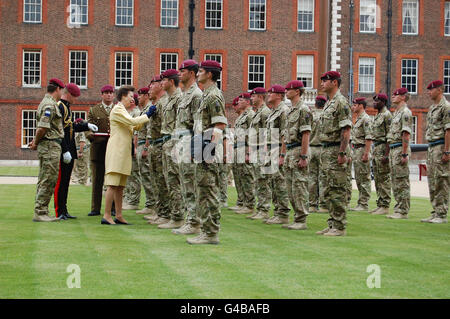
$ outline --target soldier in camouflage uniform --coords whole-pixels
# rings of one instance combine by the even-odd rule
[[[353,100],[352,111],[357,117],[356,121],[352,128],[351,133],[352,146],[353,146],[352,160],[354,168],[356,184],[359,192],[359,196],[356,207],[349,209],[353,211],[368,211],[368,203],[370,199],[371,189],[370,166],[370,152],[373,138],[372,135],[372,121],[368,114],[365,111],[367,103],[365,98],[357,98]]]
[[[322,167],[325,176],[324,187],[324,199],[328,206],[330,217],[328,220],[328,227],[315,234],[327,236],[342,236],[346,235],[346,219],[347,189],[348,155],[351,126],[352,126],[351,111],[347,99],[341,94],[340,89],[341,77],[339,72],[333,71],[329,71],[321,76],[321,89],[326,92],[329,98],[325,106],[321,116],[320,133],[320,137],[322,145],[321,159]]]
[[[311,110],[313,118],[311,126],[312,126],[310,137],[309,182],[309,213],[317,212],[318,213],[328,213],[323,196],[323,192],[324,184],[323,186],[324,177],[320,159],[321,147],[320,136],[320,117],[323,111],[323,108],[327,100],[326,97],[321,96],[317,96],[315,100],[315,107]]]
[[[374,108],[378,111],[374,119],[372,129],[372,134],[374,141],[374,146],[372,160],[372,164],[375,184],[377,195],[377,207],[369,213],[376,215],[381,215],[388,214],[391,200],[391,185],[390,178],[389,155],[389,145],[387,142],[387,134],[389,131],[392,119],[392,115],[386,106],[388,99],[387,95],[381,93],[374,96]]]
[[[248,144],[248,134],[251,122],[255,114],[251,107],[250,100],[250,93],[242,93],[239,97],[238,108],[241,114],[236,120],[235,125],[235,137],[234,152],[235,150],[237,160],[235,164],[238,172],[241,185],[241,190],[243,194],[243,207],[234,211],[238,214],[246,214],[253,213],[255,202],[255,181],[253,164],[249,163]]]
[[[137,151],[137,155],[136,157],[139,169],[140,180],[146,196],[145,206],[142,210],[136,211],[136,214],[142,214],[152,216],[156,216],[156,207],[158,198],[157,198],[155,190],[155,184],[150,171],[149,148],[149,141],[147,137],[150,129],[150,122],[147,122],[137,133],[136,139]],[[140,111],[140,115],[144,115],[148,111],[152,104],[149,98],[149,87],[145,87],[138,90]]]
[[[202,149],[204,145],[204,151],[202,155],[206,153],[213,155],[206,158],[202,158],[202,162],[197,165],[196,175],[196,179],[198,190],[198,207],[199,215],[202,221],[201,232],[197,237],[187,239],[188,244],[219,244],[218,233],[220,229],[220,222],[221,214],[220,209],[219,194],[220,174],[218,164],[223,162],[223,131],[228,123],[225,114],[225,102],[221,91],[217,87],[216,81],[220,78],[220,73],[222,68],[218,62],[207,60],[200,64],[198,75],[198,82],[202,85],[203,93],[199,109],[194,115],[194,133],[197,136],[202,136]],[[215,154],[207,151],[215,144]],[[195,158],[199,158],[195,153]]]
[[[65,86],[61,80],[57,79],[51,79],[47,88],[47,93],[39,105],[37,111],[37,128],[35,137],[29,144],[30,149],[38,151],[39,163],[39,171],[35,201],[34,216],[33,221],[38,222],[48,222],[59,221],[59,218],[50,217],[48,206],[55,188],[58,177],[60,156],[61,156],[61,144],[64,134],[62,116],[57,103],[60,99],[62,94],[62,90]]]
[[[84,132],[75,132],[75,137],[77,148],[78,158],[74,162],[74,167],[72,177],[74,183],[82,185],[86,185],[88,181],[89,173],[89,162],[90,154],[89,150],[90,144],[89,140],[86,138]]]
[[[411,153],[410,144],[410,138],[412,131],[412,113],[409,109],[406,103],[409,99],[409,94],[407,88],[400,88],[393,93],[392,97],[392,101],[396,108],[393,116],[391,125],[387,137],[390,149],[390,161],[392,189],[394,197],[397,203],[394,207],[394,214],[385,216],[391,219],[407,219],[410,207],[410,187],[408,159]]]
[[[428,84],[428,94],[434,103],[431,107],[427,115],[427,123],[426,138],[429,144],[427,156],[427,171],[430,199],[433,209],[430,218],[423,219],[420,221],[437,224],[447,223],[447,217],[449,204],[450,164],[450,104],[443,95],[444,89],[443,81],[438,80]]]
[[[286,153],[286,147],[284,139],[286,126],[288,108],[284,102],[285,88],[280,85],[273,85],[268,92],[268,104],[272,110],[266,122],[266,137],[267,145],[270,161],[269,166],[275,161],[278,167],[269,171],[270,175],[270,186],[272,194],[272,199],[274,206],[274,216],[264,221],[267,224],[287,224],[290,210],[288,193],[285,178],[285,169],[283,164]],[[268,168],[266,163],[265,169]]]
[[[169,222],[170,218],[170,211],[169,202],[167,198],[168,194],[167,186],[163,171],[163,151],[162,146],[164,139],[162,138],[161,129],[163,112],[163,108],[168,102],[168,97],[162,87],[161,78],[158,74],[151,80],[150,87],[150,97],[158,109],[152,118],[150,118],[150,129],[147,138],[149,141],[150,146],[149,150],[150,160],[150,169],[152,178],[156,184],[156,188],[154,190],[158,197],[157,207],[157,215],[155,216],[143,217],[147,219],[149,224],[163,224]]]
[[[122,210],[137,210],[139,206],[141,190],[141,182],[137,157],[137,132],[134,132],[132,147],[133,147],[132,154],[132,167],[131,174],[127,180],[126,186],[123,193],[123,201]],[[134,118],[138,117],[142,114],[138,106],[138,94],[134,93],[134,99],[132,102],[129,113]]]
[[[195,234],[200,232],[201,221],[197,213],[197,203],[195,174],[196,172],[196,164],[191,162],[190,151],[190,142],[193,134],[194,116],[200,105],[202,93],[196,82],[196,77],[198,70],[198,63],[193,60],[184,60],[180,67],[180,78],[183,85],[183,92],[180,103],[178,105],[178,111],[176,119],[175,137],[178,141],[177,148],[180,155],[179,167],[181,183],[183,194],[183,214],[186,215],[184,224],[180,228],[172,230],[172,233],[186,235],[191,234]]]
[[[255,189],[258,200],[255,213],[247,218],[258,220],[265,220],[269,218],[269,213],[271,206],[271,200],[272,196],[269,184],[270,180],[269,175],[265,174],[263,170],[264,164],[261,155],[265,145],[264,136],[264,131],[266,128],[266,122],[271,112],[270,108],[265,104],[265,100],[267,92],[264,88],[259,87],[252,90],[251,95],[252,104],[255,111],[255,115],[250,125],[249,147],[251,151],[250,154],[250,162],[254,164],[255,185]]]
[[[285,136],[286,147],[287,151],[284,165],[285,169],[286,182],[289,198],[294,211],[294,220],[292,224],[285,224],[282,227],[292,230],[303,230],[307,229],[306,220],[308,213],[309,196],[308,185],[309,169],[308,165],[309,149],[309,139],[311,130],[312,114],[309,108],[304,103],[302,97],[305,91],[303,81],[294,80],[288,83],[286,87],[286,96],[291,101],[292,105],[287,115],[287,120]]]

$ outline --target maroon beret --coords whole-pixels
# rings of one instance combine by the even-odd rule
[[[198,62],[194,60],[188,59],[190,60],[187,60],[183,61],[179,68],[179,70],[180,70],[192,67],[197,65],[198,67]]]
[[[285,88],[283,86],[279,85],[274,85],[267,91],[270,93],[283,93],[284,95],[285,91]]]
[[[267,92],[267,90],[265,88],[261,87],[256,87],[258,88],[254,88],[251,92],[250,94],[252,95],[255,94],[266,94]]]
[[[402,87],[400,88],[396,90],[395,90],[393,94],[396,95],[403,95],[408,93],[408,90],[406,88]]]
[[[81,92],[79,88],[76,84],[72,83],[70,83],[66,85],[66,89],[71,95],[75,97],[79,97],[81,94]]]
[[[318,96],[314,99],[317,101],[322,101],[327,102],[327,98],[323,96]]]
[[[150,84],[148,86],[149,88],[151,84],[155,82],[160,82],[162,79],[160,75],[158,75],[154,76],[151,80]]]
[[[139,96],[137,93],[133,93],[133,98],[136,100],[138,100]]]
[[[149,93],[149,89],[148,87],[144,87],[138,90],[138,94],[147,94]]]
[[[111,85],[106,85],[101,88],[101,93],[109,92],[113,92],[115,91],[113,86]]]
[[[171,78],[179,75],[179,74],[178,70],[173,69],[169,69],[165,71],[161,74],[161,79],[166,78]]]
[[[388,96],[387,95],[383,93],[378,93],[380,94],[376,94],[373,98],[375,100],[381,100],[385,102],[389,101],[388,100]]]
[[[361,104],[365,102],[366,102],[366,98],[362,97],[358,98],[353,99],[353,104]]]
[[[239,97],[237,97],[233,99],[232,105],[234,106],[238,105]]]
[[[220,63],[217,62],[212,60],[205,60],[200,63],[200,68],[209,69],[209,70],[214,69],[219,70],[217,71],[222,71],[222,67],[221,67]]]
[[[320,79],[323,80],[334,80],[339,79],[341,78],[341,74],[339,72],[335,71],[329,71],[323,74],[322,75]]]
[[[239,97],[240,98],[246,99],[250,99],[251,97],[250,93],[244,92],[240,94]]]
[[[298,80],[295,80],[291,81],[287,84],[285,88],[287,89],[285,90],[290,89],[295,89],[304,88],[304,85],[302,81]]]
[[[438,80],[431,82],[427,87],[428,91],[429,90],[443,86],[443,82],[441,80]]]
[[[60,80],[56,78],[53,78],[49,80],[49,84],[53,84],[56,85],[61,88],[65,88],[65,87],[64,83]]]

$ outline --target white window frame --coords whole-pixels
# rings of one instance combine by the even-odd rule
[[[178,65],[179,57],[178,53],[170,52],[161,52],[160,55],[160,73],[162,73],[167,70],[170,69],[177,69],[179,64]],[[173,56],[171,57],[176,56],[176,61],[174,62],[166,62],[168,61],[163,62],[163,56],[169,56],[167,55]],[[169,64],[169,63],[174,65],[171,65],[176,67],[163,68],[163,63]]]
[[[266,60],[266,56],[264,55],[249,55],[248,58],[248,71],[247,69],[248,74],[247,85],[249,90],[251,90],[250,87],[250,83],[261,83],[257,85],[260,86],[265,87],[266,73],[266,67],[267,65]],[[251,58],[259,58],[257,59],[263,58],[264,62],[262,65],[263,65],[263,72],[262,72],[263,77],[262,84],[261,81],[250,81],[251,69],[252,66],[255,65],[260,65],[262,64],[251,63]],[[257,72],[253,72],[253,74],[258,75],[262,74],[259,71]]]
[[[70,7],[69,11],[70,13],[69,21],[71,25],[88,25],[89,15],[89,0],[70,0]],[[84,14],[81,9],[81,8],[85,8],[86,13]],[[82,21],[83,16],[85,19],[85,21]],[[85,4],[81,3],[85,1]]]
[[[359,32],[362,33],[376,33],[377,9],[377,5],[376,0],[361,0],[360,3],[360,19]],[[363,21],[362,16],[368,16],[368,21]],[[366,28],[362,28],[362,26],[366,26]]]
[[[24,49],[22,52],[22,87],[29,88],[39,88],[41,87],[42,79],[42,50],[35,49],[37,50],[29,49]],[[28,53],[32,53],[34,54],[39,53],[39,83],[37,84],[26,84],[25,81],[25,62],[26,64],[25,55]],[[34,71],[35,73],[36,71],[36,67]]]
[[[79,118],[83,118],[81,119],[85,120],[87,119],[87,112],[85,111],[71,111],[73,118],[73,120],[75,120]]]
[[[296,80],[300,80],[304,83],[305,87],[305,88],[312,89],[314,85],[314,55],[297,55]],[[312,85],[308,86],[306,81],[303,81],[305,78],[310,80],[311,84]],[[309,61],[304,61],[306,57]],[[303,68],[306,64],[306,67],[303,69]],[[304,70],[304,69],[308,69],[309,67],[309,70]],[[310,66],[308,63],[311,62]],[[309,62],[305,64],[304,62]]]
[[[411,139],[412,143],[410,144],[417,144],[417,123],[418,117],[416,116],[412,116],[412,134]]]
[[[133,85],[133,79],[134,73],[133,75],[134,63],[134,56],[133,52],[122,51],[119,51],[115,52],[115,59],[114,80],[114,84],[116,89],[121,87],[123,85]],[[117,59],[119,54],[122,55],[127,55],[131,56],[131,70],[125,69],[118,69],[117,66],[118,59]],[[131,83],[122,83],[124,78],[127,82],[128,78],[126,77],[117,77],[117,71],[124,71],[126,72],[131,71],[130,82]],[[117,82],[118,78],[121,84],[117,87]],[[123,63],[123,60],[119,62]],[[128,62],[129,61],[125,62],[128,63]]]
[[[407,88],[410,94],[414,94],[414,95],[418,93],[418,87],[419,67],[419,60],[417,59],[403,59],[402,58],[400,67],[401,71],[401,87],[403,87]],[[404,73],[404,69],[403,64],[404,61],[415,61],[416,66],[415,69],[415,74],[412,74]],[[415,84],[416,90],[414,91],[410,89],[409,85],[412,85],[407,83],[408,81],[403,82],[405,77],[405,79],[410,78],[415,78]],[[408,69],[414,69],[410,67],[408,67],[410,66],[405,66],[407,72]]]
[[[450,1],[446,1],[445,3],[444,16],[444,36],[449,36],[450,38]]]
[[[249,0],[249,9],[248,7],[249,13],[249,30],[263,31],[266,30],[267,26],[267,0]],[[252,5],[252,1],[264,1],[264,28],[256,28],[251,26],[252,24],[252,11],[251,9]],[[263,21],[261,20],[254,20],[255,25],[257,21]],[[261,11],[258,12],[261,13]]]
[[[32,141],[34,138],[36,133],[37,127],[37,120],[36,122],[37,114],[37,110],[29,109],[23,109],[21,113],[21,148],[29,148],[28,143]],[[25,120],[24,118],[24,114],[27,113],[34,115],[32,119],[27,118],[29,119]],[[29,135],[24,134],[26,130],[31,130],[31,134]],[[27,121],[27,124],[32,126],[30,127],[25,128],[25,121]],[[25,142],[24,144],[24,140],[25,138]]]
[[[118,26],[134,26],[134,0],[116,0],[115,3],[115,25]],[[127,1],[131,1],[131,23],[119,23],[118,18],[119,18],[119,1]],[[123,2],[120,3],[122,4],[120,7],[122,9],[130,9],[130,7],[126,6],[128,7],[123,6],[123,3]],[[129,17],[128,13],[127,15],[120,15],[122,17]]]
[[[69,53],[69,82],[77,84],[81,89],[87,89],[88,83],[88,51],[84,50],[70,50]],[[85,68],[78,67],[72,68],[72,53],[81,53],[85,54]],[[77,79],[84,77],[81,75],[76,75],[72,78],[72,70],[74,70],[76,74],[77,73],[81,74],[84,69],[85,75],[85,83],[84,85]],[[75,60],[75,64],[77,62],[76,58]],[[84,59],[82,59],[78,61],[82,61]]]
[[[402,4],[402,34],[407,35],[418,35],[419,23],[419,14],[420,16],[419,1],[417,0],[404,0]],[[414,11],[410,11],[416,15],[409,18],[411,19],[415,18],[415,21],[412,21],[413,24],[411,24],[412,28],[415,28],[415,32],[409,32],[405,31],[405,14],[408,6],[412,8],[409,8]]]
[[[179,0],[160,0],[161,2],[160,21],[160,26],[166,28],[177,28],[179,24]],[[163,10],[173,10],[173,8],[164,8],[163,5],[164,1],[176,2],[176,24],[174,25],[163,24],[163,18],[164,18],[163,14]],[[166,20],[167,22],[167,18],[166,16]]]
[[[218,62],[219,62],[223,69],[223,55],[220,53],[206,53],[204,56],[204,60],[212,60]],[[223,72],[220,72],[220,76],[217,82],[219,82],[218,88],[221,89],[223,89],[223,85],[222,76]],[[218,58],[220,55],[220,61],[217,60],[217,56]]]
[[[223,0],[205,0],[205,29],[223,29]],[[212,21],[220,21],[220,27],[218,27],[208,26],[208,16],[207,18],[208,12],[215,13],[216,13],[216,17],[214,18],[210,18],[209,20]],[[208,10],[208,2],[211,2],[211,4],[216,4],[216,9],[214,10]],[[217,5],[219,5],[220,3],[220,10],[221,11],[217,10]],[[217,18],[217,13],[219,13],[220,11],[220,19]]]
[[[297,16],[297,31],[300,32],[314,32],[314,22],[315,4],[315,0],[303,0],[298,0],[297,7],[298,7]],[[308,1],[308,7],[312,6],[311,17],[311,28],[309,29],[301,29],[299,28],[300,20],[299,22],[300,13],[301,9],[305,7],[305,5],[306,1]]]
[[[450,95],[450,60],[444,60],[443,65],[443,74],[444,90],[444,94],[446,95]],[[447,68],[446,66],[447,63]]]
[[[26,23],[42,23],[42,13],[43,15],[42,8],[42,0],[20,0],[23,1],[23,22]],[[34,8],[38,5],[39,5],[40,9],[40,11],[38,12],[37,11],[29,12],[28,13],[31,17],[31,14],[35,14],[39,13],[40,18],[39,21],[26,20],[26,18],[27,10],[26,12],[27,5],[31,6]],[[33,1],[33,3],[29,3],[27,4],[28,1]],[[40,3],[38,4],[35,3],[38,2]]]
[[[376,58],[370,57],[360,57],[358,63],[358,92],[363,93],[375,93],[376,77]],[[372,67],[372,72],[370,73],[361,72],[362,70],[362,66],[367,70]],[[364,87],[367,86],[367,89]]]

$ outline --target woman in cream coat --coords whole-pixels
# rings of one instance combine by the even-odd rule
[[[117,97],[118,103],[115,105],[110,114],[110,137],[107,144],[105,160],[105,184],[107,187],[105,202],[105,213],[103,218],[101,224],[111,225],[116,224],[128,224],[122,214],[122,201],[123,191],[128,177],[131,173],[132,161],[132,140],[133,130],[139,130],[141,126],[149,121],[149,117],[153,114],[150,110],[144,115],[134,118],[130,116],[127,110],[130,106],[132,99],[133,101],[134,88],[129,86],[123,86],[118,90]],[[116,210],[116,217],[113,222],[111,215],[111,207],[114,199]]]

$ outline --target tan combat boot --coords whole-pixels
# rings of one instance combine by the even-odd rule
[[[310,206],[309,209],[309,213],[317,213],[318,211],[318,207]]]
[[[320,214],[325,214],[329,213],[329,210],[325,208],[322,207],[316,212]]]
[[[60,219],[52,217],[50,217],[47,213],[43,214],[42,213],[40,214],[35,213],[34,216],[33,221],[36,222],[53,222],[60,221]]]
[[[206,233],[202,232],[197,236],[193,238],[188,238],[187,241],[188,243],[193,245],[204,244],[219,244],[219,242],[218,235],[216,234],[208,236]]]
[[[265,223],[270,225],[271,224],[288,224],[288,217],[285,217],[275,216],[265,221]]]
[[[371,214],[374,215],[385,215],[389,214],[389,208],[383,207],[379,207],[376,211]]]
[[[258,212],[258,214],[250,219],[257,220],[265,220],[269,219],[269,215],[268,212]]]
[[[249,214],[254,212],[254,210],[250,208],[244,207],[238,210],[235,210],[235,213],[240,214]]]
[[[185,223],[184,225],[177,229],[173,229],[172,232],[174,234],[185,235],[196,234],[200,233],[200,225],[195,225],[195,226],[189,223]]]
[[[163,224],[169,222],[170,220],[170,219],[159,217],[156,218],[148,221],[148,224],[157,225]]]
[[[161,229],[172,229],[179,228],[184,224],[184,220],[179,220],[177,221],[171,220],[167,223],[166,223],[158,225],[158,228]]]
[[[370,214],[372,214],[379,210],[381,207],[376,207],[376,208],[369,211]]]
[[[136,214],[141,215],[146,215],[150,214],[152,215],[156,214],[156,210],[155,212],[153,209],[146,207],[145,207],[141,210],[136,211]]]
[[[283,228],[286,228],[290,230],[306,230],[307,228],[306,223],[302,223],[294,222],[294,223],[287,225],[289,224],[282,225]]]
[[[317,235],[323,235],[331,230],[331,228],[329,227],[326,228],[320,231],[316,232]]]
[[[331,228],[329,231],[323,234],[325,236],[344,236],[346,235],[346,231],[345,229],[341,230],[335,228]]]
[[[405,214],[395,213],[391,215],[387,215],[386,218],[391,219],[408,219],[408,216]]]
[[[363,211],[367,211],[368,209],[368,208],[361,205],[357,205],[356,207],[348,209],[351,211],[356,211],[358,212]]]
[[[250,216],[246,216],[247,219],[253,219],[255,217],[259,214],[259,211],[253,211],[255,212],[251,215]]]
[[[235,206],[229,208],[229,209],[234,211],[239,210],[243,208],[243,206],[237,205]]]
[[[122,205],[122,209],[125,210],[136,210],[140,208],[136,205],[131,205],[127,203],[123,203]]]
[[[433,212],[432,212],[430,217],[423,219],[421,219],[421,222],[427,223],[431,223],[431,220],[437,217],[437,215]]]
[[[448,218],[444,218],[437,217],[433,218],[430,222],[430,223],[437,224],[446,224],[448,222],[447,219]]]

